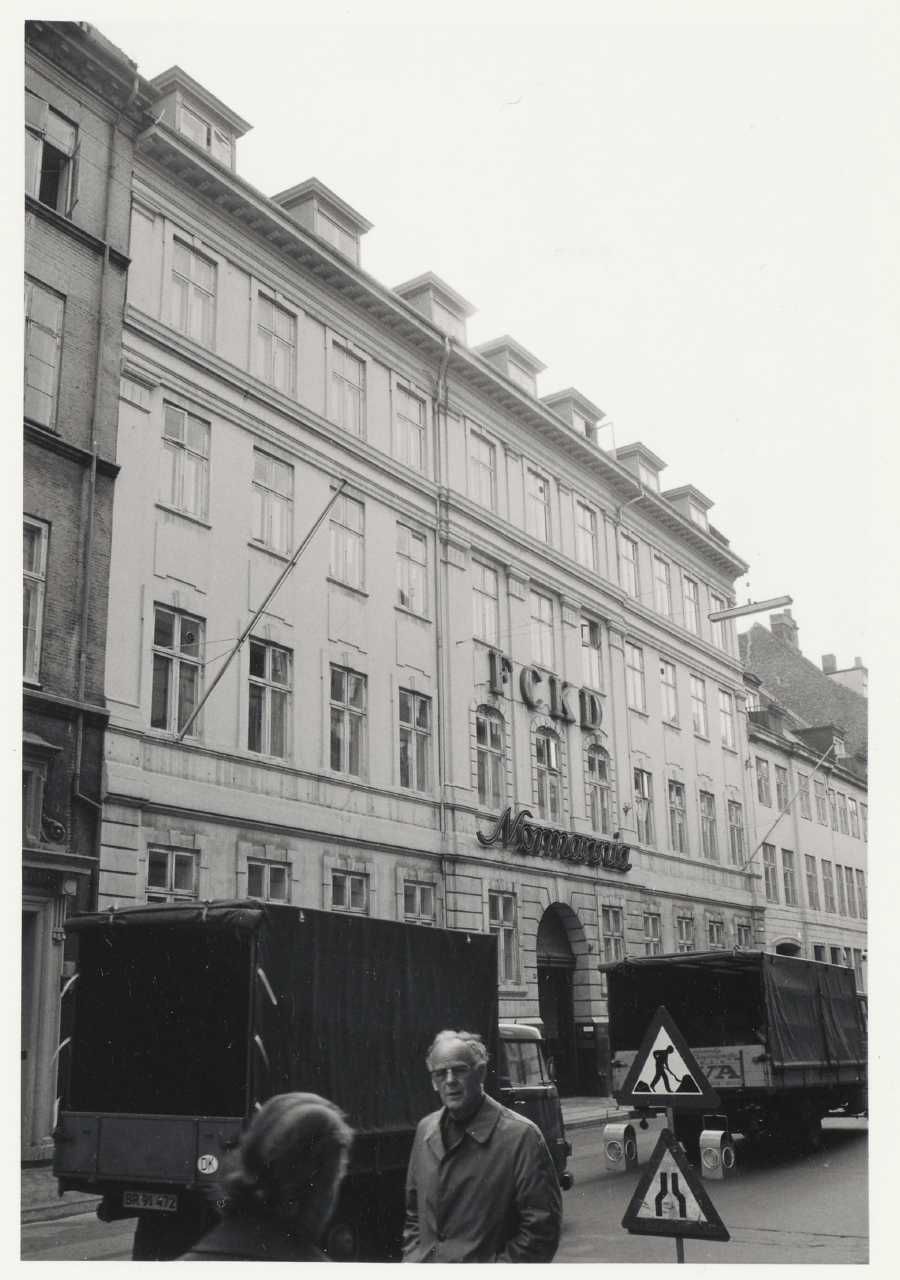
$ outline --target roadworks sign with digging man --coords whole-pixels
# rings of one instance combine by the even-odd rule
[[[617,1097],[620,1104],[638,1107],[646,1106],[712,1110],[719,1106],[719,1097],[711,1087],[688,1046],[664,1006],[660,1006],[654,1016]]]

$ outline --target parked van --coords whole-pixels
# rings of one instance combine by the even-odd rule
[[[500,1099],[509,1108],[518,1111],[538,1125],[546,1141],[556,1167],[560,1185],[565,1191],[573,1185],[573,1175],[567,1171],[567,1161],[572,1151],[571,1144],[566,1140],[564,1123],[558,1090],[547,1063],[540,1031],[530,1024],[499,1023],[497,1082]]]

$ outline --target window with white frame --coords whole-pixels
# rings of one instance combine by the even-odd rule
[[[729,690],[719,689],[720,730],[722,745],[732,750],[736,748],[735,711],[734,696]]]
[[[807,901],[810,909],[818,911],[820,907],[817,860],[813,855],[805,855],[805,868],[807,895]]]
[[[498,711],[482,705],[476,712],[476,756],[478,801],[483,808],[500,809],[503,797],[503,778],[505,758],[503,718]]]
[[[26,756],[22,763],[22,839],[24,844],[30,845],[43,843],[43,800],[47,777],[48,763],[44,760],[37,760]]]
[[[526,469],[526,527],[528,533],[545,543],[550,543],[550,486],[547,478],[531,468]]]
[[[833,870],[833,865],[831,861],[822,859],[821,863],[824,910],[829,913],[836,913],[836,905]]]
[[[179,112],[179,131],[200,147],[211,154],[217,160],[230,168],[233,160],[232,147],[232,140],[228,135],[182,103]]]
[[[646,703],[643,650],[638,646],[626,640],[625,646],[626,686],[626,698],[628,706],[641,712],[646,712]]]
[[[579,563],[593,571],[597,572],[597,540],[596,517],[594,510],[577,499],[575,504],[576,526],[576,557]]]
[[[692,724],[693,731],[696,735],[706,738],[708,737],[708,721],[705,680],[695,675],[690,675],[690,689]]]
[[[838,913],[843,916],[847,916],[847,903],[843,871],[843,867],[839,864],[834,864],[837,891]]]
[[[699,587],[695,580],[685,575],[683,579],[684,605],[684,624],[686,629],[693,634],[699,635],[701,627],[700,612]]]
[[[827,793],[828,797],[831,830],[837,832],[839,828],[838,818],[837,797],[836,793],[834,789],[829,788]]]
[[[814,783],[816,810],[816,819],[819,824],[828,826],[828,818],[825,783],[817,778]]]
[[[553,604],[551,598],[532,590],[530,597],[532,659],[539,666],[550,670],[554,670],[554,649]]]
[[[854,797],[848,797],[847,801],[849,818],[849,832],[852,837],[859,838],[860,832],[858,802]]]
[[[195,851],[149,846],[147,851],[146,902],[169,902],[198,898],[198,858]]]
[[[269,902],[286,903],[290,901],[290,883],[289,868],[285,863],[271,862],[248,858],[247,867],[247,897]]]
[[[518,982],[518,955],[516,913],[516,901],[514,893],[489,891],[489,933],[498,938],[498,980],[500,985],[509,985]]]
[[[675,852],[686,853],[688,848],[685,787],[680,781],[669,779],[668,786],[669,830],[671,847]]]
[[[250,638],[249,647],[249,682],[248,751],[286,759],[289,749],[288,732],[292,674],[292,651],[275,644]]]
[[[261,293],[257,302],[257,369],[260,377],[268,384],[287,395],[294,395],[296,386],[296,316]]]
[[[337,499],[330,514],[330,576],[340,582],[362,591],[365,579],[364,554],[365,532],[365,513],[363,503],[342,494]]]
[[[644,912],[643,917],[644,940],[643,945],[644,954],[649,956],[662,954],[661,919],[660,913],[650,913]]]
[[[493,510],[495,506],[496,484],[496,449],[492,442],[472,431],[469,435],[469,461],[470,495],[473,500],[489,510]]]
[[[216,263],[197,252],[184,242],[176,238],[173,243],[172,280],[172,323],[176,328],[206,347],[211,348],[214,344],[217,270]]]
[[[727,800],[727,806],[729,829],[729,843],[730,855],[732,863],[739,866],[743,864],[745,857],[745,834],[742,803],[732,800]]]
[[[591,689],[600,689],[602,685],[601,642],[601,632],[600,623],[593,619],[582,618],[580,633],[581,637],[582,677],[583,685]]]
[[[160,500],[176,510],[203,520],[208,518],[209,483],[210,423],[172,404],[166,403],[164,407],[163,454]]]
[[[797,777],[799,809],[801,817],[807,820],[811,820],[812,816],[810,794],[810,781],[809,776],[798,772]]]
[[[421,792],[428,792],[431,787],[431,697],[408,690],[400,689],[399,697],[400,786]]]
[[[795,857],[793,851],[781,848],[784,895],[785,906],[798,906],[798,899],[795,864]]]
[[[156,604],[154,611],[151,706],[151,727],[174,733],[180,733],[196,708],[202,693],[204,624],[201,618]],[[199,737],[200,724],[195,720],[188,731],[188,737]]]
[[[610,833],[612,829],[611,789],[609,771],[609,756],[605,749],[598,745],[590,745],[586,752],[588,799],[588,809],[593,831],[603,833]]]
[[[403,462],[417,471],[423,471],[425,466],[425,440],[426,408],[424,399],[399,386],[396,390],[395,406],[396,420],[396,455]]]
[[[289,554],[292,549],[293,497],[293,466],[255,448],[253,454],[253,479],[252,484],[253,516],[252,539],[283,555]]]
[[[359,245],[357,236],[325,212],[320,206],[316,208],[316,234],[330,244],[351,261],[357,264],[359,255]]]
[[[677,916],[676,921],[676,950],[680,953],[686,953],[693,952],[695,948],[695,931],[693,918],[689,916]]]
[[[658,471],[639,459],[638,462],[638,476],[641,484],[655,492],[659,492],[660,484]]]
[[[860,802],[860,812],[862,839],[867,842],[868,836],[868,829],[867,825],[868,819],[868,807],[866,803]]]
[[[708,531],[708,520],[706,511],[694,503],[689,502],[688,507],[689,517],[692,523],[705,531]]]
[[[364,915],[369,912],[369,876],[363,873],[333,869],[331,873],[331,910]]]
[[[403,889],[404,897],[404,920],[409,923],[428,926],[433,926],[436,922],[435,899],[435,892],[433,883],[420,882],[413,880],[405,880]]]
[[[25,192],[64,216],[71,216],[78,198],[78,177],[80,148],[77,125],[53,109],[40,95],[25,89]]]
[[[720,919],[709,919],[707,922],[707,940],[709,949],[724,949],[725,943],[725,928],[724,921]]]
[[[849,835],[849,828],[847,802],[846,794],[837,792],[837,804],[839,824],[839,829],[842,834]]]
[[[620,578],[622,586],[631,597],[638,599],[639,593],[638,544],[634,539],[624,534],[620,534],[619,544]]]
[[[655,828],[653,814],[652,775],[647,771],[636,767],[633,772],[634,799],[636,830],[639,843],[646,845],[652,845],[655,840]]]
[[[855,872],[859,912],[860,919],[867,919],[867,894],[866,889],[865,874],[863,870],[857,869]]]
[[[728,628],[729,624],[727,620],[711,621],[711,639],[714,646],[723,651],[729,651],[729,635]],[[710,592],[710,612],[712,613],[724,610],[726,606],[725,598]]]
[[[826,962],[826,948],[824,944],[813,944],[813,957],[814,961],[823,963]]]
[[[755,760],[755,765],[757,788],[757,796],[759,803],[771,807],[771,796],[769,766],[767,761],[757,756]]]
[[[33,683],[39,681],[47,570],[47,554],[49,539],[49,526],[43,522],[25,516],[23,523],[23,678]]]
[[[367,680],[365,675],[353,671],[345,667],[332,664],[330,668],[330,769],[361,778],[365,772],[366,750]]]
[[[53,427],[55,422],[61,355],[65,301],[63,297],[27,276],[25,282],[24,381],[24,417],[46,427]]]
[[[831,963],[835,965],[843,965],[844,961],[844,952],[842,947],[838,946],[830,946],[830,953]]]
[[[427,615],[427,541],[425,535],[399,523],[396,528],[397,542],[396,546],[397,560],[397,604],[421,616]]]
[[[334,422],[353,434],[361,437],[365,431],[366,373],[365,362],[336,342],[332,348],[331,378]]]
[[[670,617],[672,612],[671,585],[671,572],[670,565],[660,556],[654,555],[653,559],[654,579],[654,598],[656,610],[666,617]]]
[[[601,909],[601,918],[604,962],[608,963],[622,960],[625,956],[625,944],[623,918],[623,911],[621,907],[610,905],[604,905]]]
[[[789,802],[789,793],[788,772],[786,768],[775,764],[774,768],[776,797],[776,807],[782,812],[786,810]]]
[[[662,705],[662,717],[665,722],[676,726],[679,722],[675,664],[665,659],[660,659],[660,682]]]
[[[762,846],[762,856],[764,875],[765,894],[767,902],[778,903],[780,899],[775,846],[764,842]]]
[[[856,890],[853,869],[849,867],[844,867],[844,874],[846,886],[846,891],[848,915],[854,918],[858,916],[856,900]]]
[[[538,816],[549,821],[559,821],[562,816],[562,795],[559,740],[557,734],[551,729],[541,728],[536,731],[535,740],[537,797]]]
[[[498,645],[500,630],[499,591],[499,577],[496,571],[480,562],[472,560],[473,588],[473,635],[489,644]]]
[[[738,948],[743,950],[752,948],[753,942],[751,924],[744,922],[737,922],[735,926],[736,944]]]
[[[715,794],[701,789],[699,793],[700,811],[701,845],[703,856],[710,860],[718,860],[719,856],[717,828],[717,818]]]

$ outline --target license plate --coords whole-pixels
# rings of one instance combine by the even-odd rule
[[[123,1195],[123,1207],[133,1209],[167,1212],[177,1212],[178,1206],[178,1197],[174,1194],[137,1190],[124,1190]]]

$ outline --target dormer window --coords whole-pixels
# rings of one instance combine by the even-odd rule
[[[271,199],[281,207],[291,219],[326,242],[343,257],[358,266],[360,261],[360,237],[372,228],[372,224],[317,178],[310,178],[296,186],[274,195]]]
[[[217,160],[228,167],[232,167],[232,140],[227,134],[203,118],[183,103],[180,109],[179,124],[180,132],[197,145],[208,152]]]
[[[846,751],[845,742],[843,738],[836,735],[833,740],[833,754],[836,759],[838,759],[846,757]]]
[[[456,341],[463,344],[467,343],[466,320],[476,309],[445,282],[432,272],[426,272],[395,287],[394,291],[418,312],[443,332]]]
[[[591,440],[595,439],[595,430],[594,426],[587,418],[575,411],[573,411],[572,417],[573,425],[578,434],[582,435]]]
[[[688,507],[688,512],[690,520],[696,525],[704,531],[708,531],[708,521],[706,512],[700,507],[694,503],[689,502]]]
[[[534,376],[527,370],[515,361],[510,359],[507,366],[507,373],[511,380],[530,394],[534,395],[536,392],[536,382]]]
[[[358,261],[359,244],[356,234],[345,227],[319,207],[316,214],[316,233],[344,255],[354,262]]]
[[[432,317],[436,325],[450,336],[462,343],[466,343],[466,329],[465,320],[456,315],[448,308],[441,303],[439,299],[432,298]]]
[[[645,462],[639,460],[638,469],[638,474],[640,482],[643,486],[650,489],[655,492],[659,492],[660,485],[657,471],[648,466]]]
[[[235,142],[250,129],[250,125],[178,66],[173,66],[153,79],[152,84],[158,95],[154,107],[154,116],[168,128],[176,131],[219,163],[233,171],[235,164]]]

